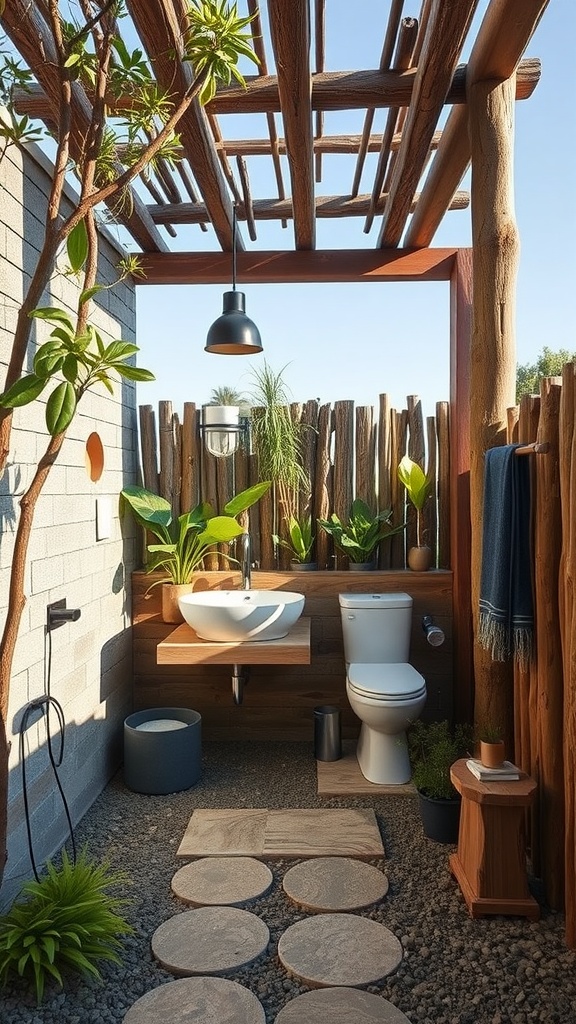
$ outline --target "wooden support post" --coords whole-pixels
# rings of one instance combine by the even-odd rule
[[[471,197],[474,262],[473,269],[473,306],[470,372],[470,498],[471,520],[471,592],[474,638],[477,636],[482,544],[484,457],[485,450],[506,442],[507,409],[514,401],[516,363],[515,336],[515,295],[519,245],[513,207],[513,143],[515,76],[505,82],[477,81],[468,88],[469,122],[472,157],[472,184]],[[513,675],[511,662],[494,662],[490,653],[474,642],[475,720],[497,722],[503,728],[508,750],[513,749]]]

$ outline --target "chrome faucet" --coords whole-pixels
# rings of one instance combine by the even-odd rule
[[[242,578],[242,590],[251,590],[251,574],[252,548],[250,534],[246,532],[240,536],[241,546],[241,561],[240,559]]]

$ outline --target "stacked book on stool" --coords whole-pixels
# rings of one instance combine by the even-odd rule
[[[471,773],[479,780],[485,782],[508,781],[519,780],[521,776],[520,771],[512,762],[504,761],[500,767],[492,768],[484,766],[479,759],[471,758],[466,761],[466,766]]]

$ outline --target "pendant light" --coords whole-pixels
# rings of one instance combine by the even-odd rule
[[[233,207],[232,236],[232,291],[225,292],[223,296],[223,313],[215,321],[209,329],[204,351],[212,353],[230,355],[254,354],[263,351],[260,334],[255,324],[245,315],[245,293],[236,290],[236,236],[237,226],[236,203]]]

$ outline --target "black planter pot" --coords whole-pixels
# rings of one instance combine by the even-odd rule
[[[437,842],[457,844],[458,838],[461,799],[459,795],[456,799],[436,799],[426,796],[423,792],[418,792],[420,811],[425,836]]]

